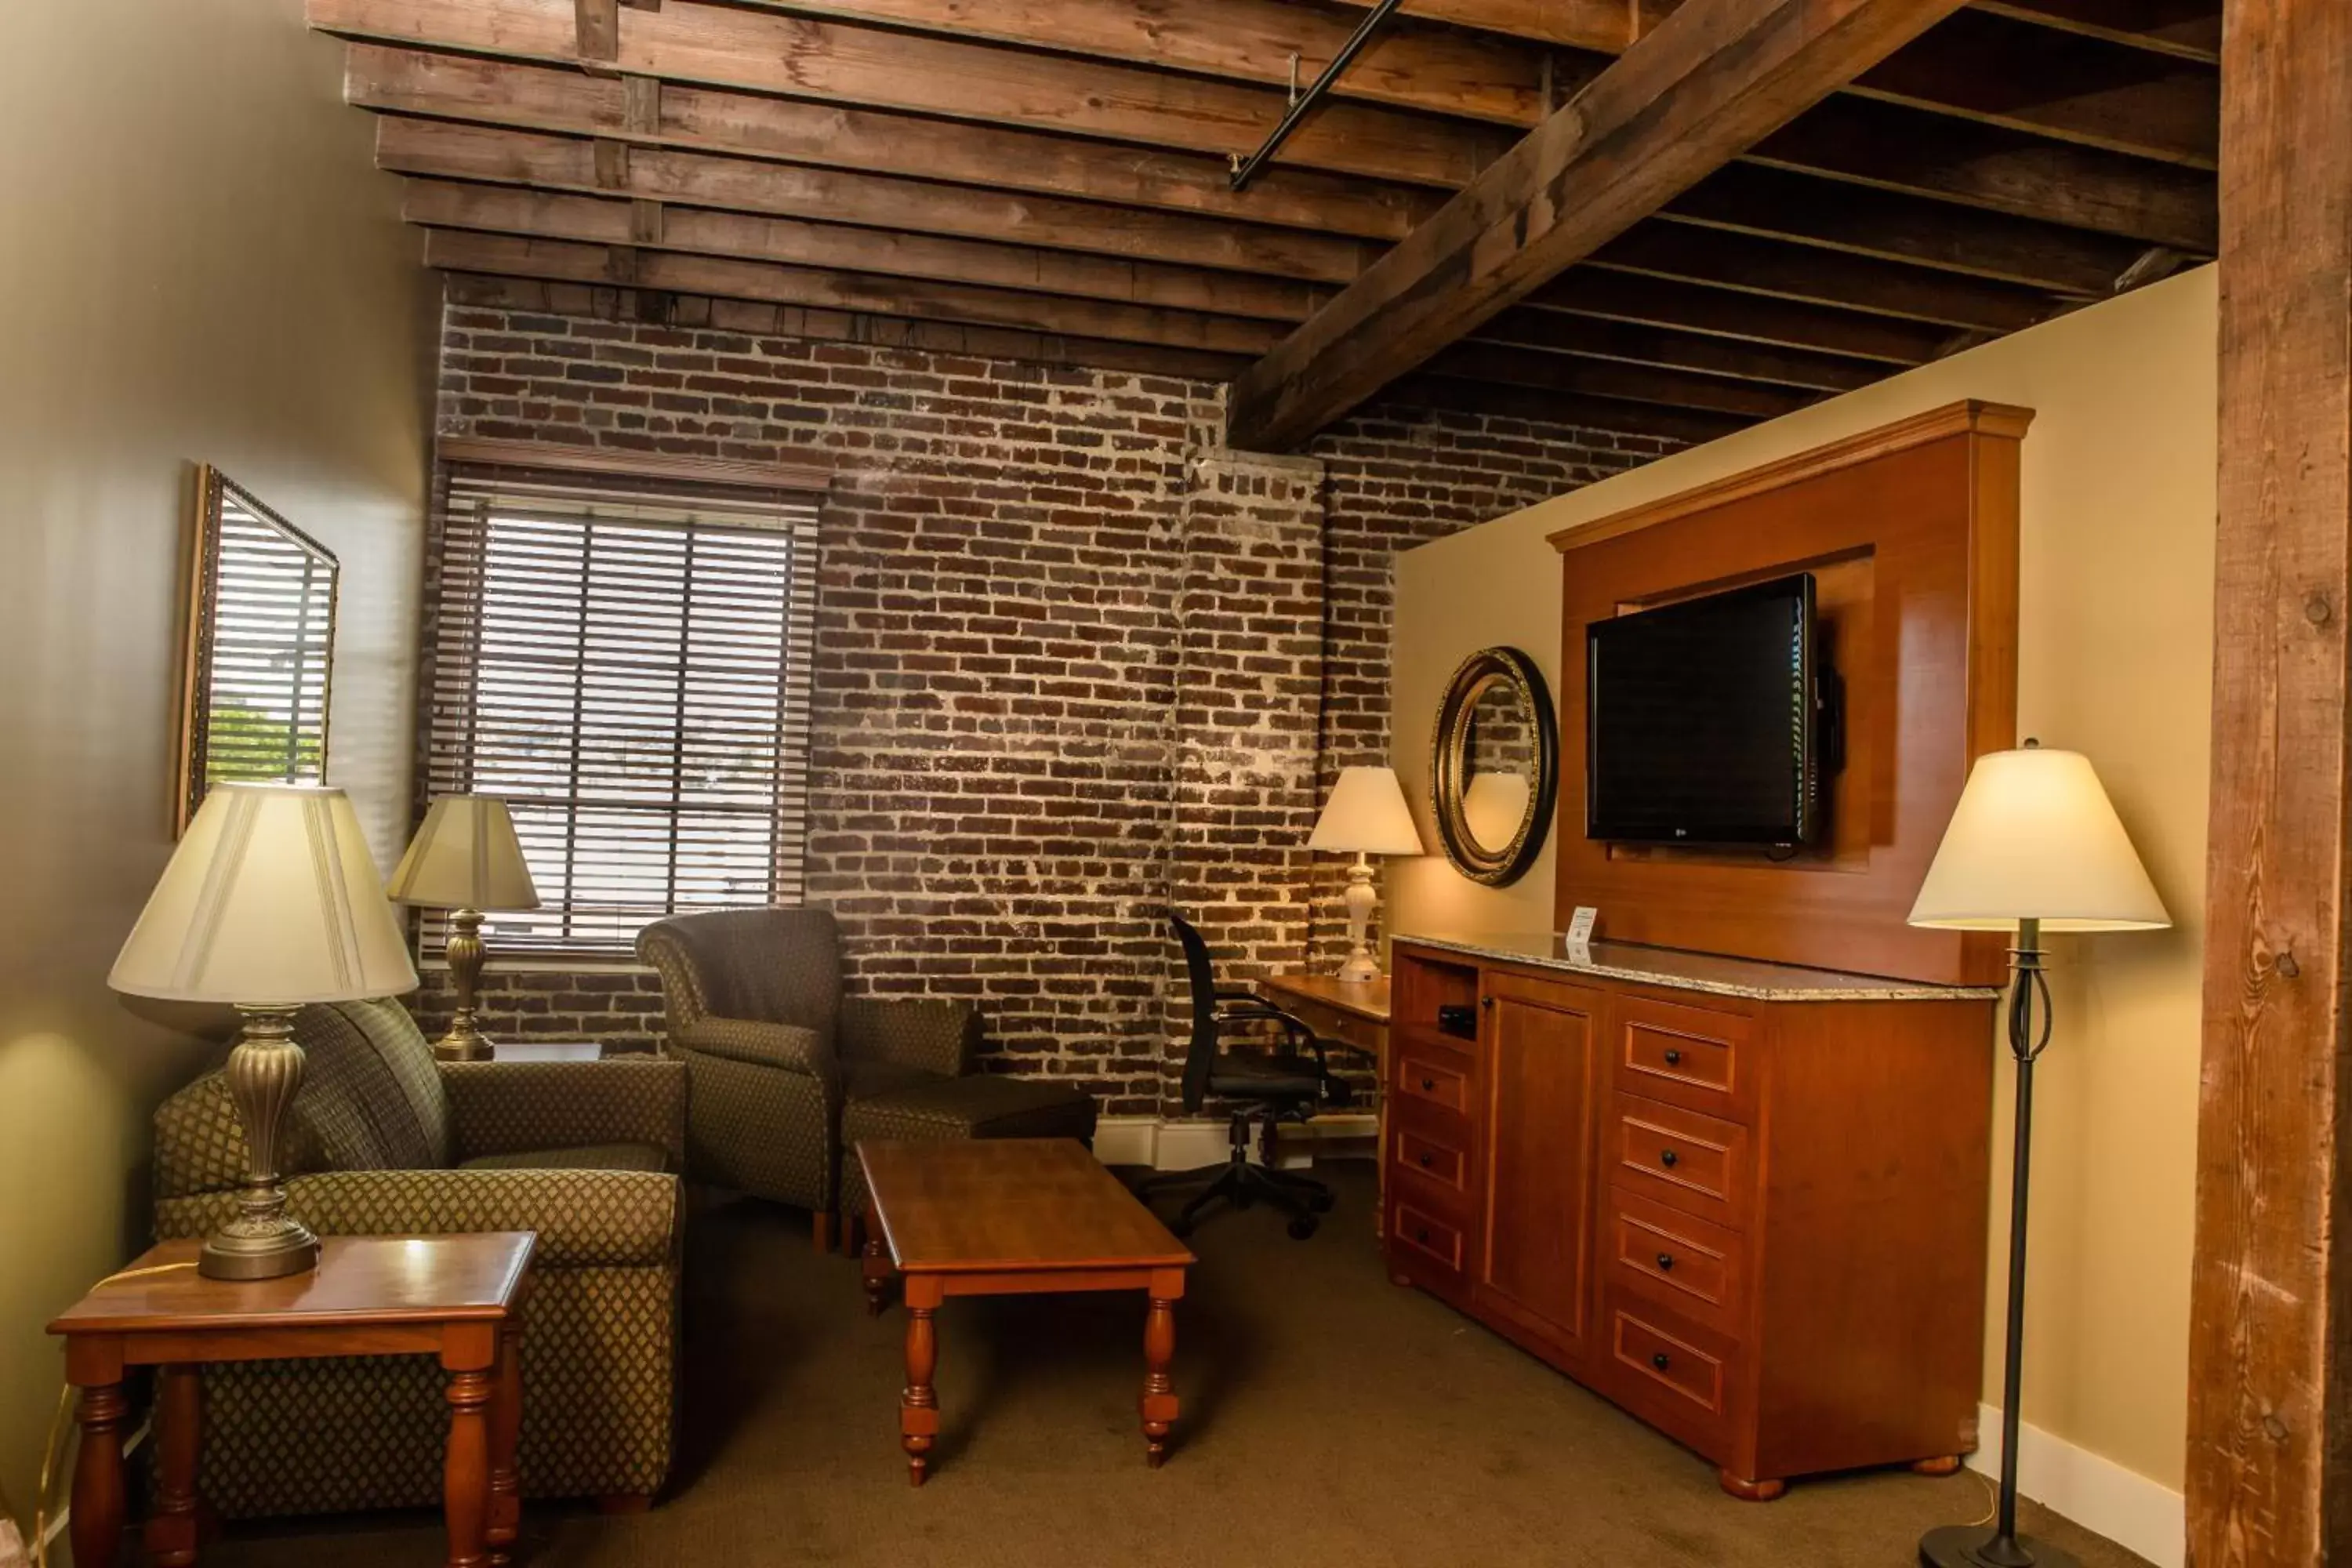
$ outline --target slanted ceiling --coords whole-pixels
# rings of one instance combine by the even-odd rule
[[[309,0],[311,24],[350,39],[346,97],[378,115],[378,163],[409,177],[406,216],[427,230],[429,262],[454,273],[620,287],[652,314],[680,295],[736,299],[1034,332],[1062,355],[1218,379],[1292,379],[1333,317],[1300,329],[1536,128],[1674,17],[1671,0],[1410,0],[1256,180],[1236,194],[1228,172],[1282,117],[1291,79],[1311,80],[1362,16],[1360,6],[1277,0]],[[1509,412],[1686,441],[1724,434],[2162,276],[2216,251],[2219,0],[1983,0],[1927,7],[1938,20],[1759,134],[1496,310],[1455,311],[1428,342],[1358,374],[1443,406]],[[1272,446],[1297,445],[1363,396],[1351,385],[1258,422]],[[1688,0],[1719,16],[1770,0]]]

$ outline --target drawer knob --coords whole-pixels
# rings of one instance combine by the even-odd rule
[[[1675,1264],[1675,1258],[1671,1253],[1661,1252],[1656,1255],[1656,1267],[1662,1271],[1671,1271]]]
[[[1490,1010],[1495,1005],[1495,996],[1488,994],[1481,998],[1481,1006]]]
[[[1669,1149],[1660,1151],[1659,1159],[1662,1165],[1668,1168],[1672,1168],[1678,1164],[1679,1157],[1675,1151]]]
[[[1429,1152],[1423,1152],[1418,1155],[1418,1163],[1423,1167],[1431,1167],[1433,1163],[1433,1154]]]
[[[1670,1369],[1671,1358],[1665,1352],[1654,1352],[1651,1359],[1654,1367],[1662,1372]]]
[[[1420,1081],[1421,1089],[1425,1092],[1433,1091],[1434,1086],[1434,1079],[1428,1077],[1423,1077]]]
[[[1427,1244],[1429,1240],[1429,1233],[1425,1226],[1416,1230],[1416,1241],[1422,1244]]]
[[[1682,1053],[1679,1048],[1668,1047],[1663,1052],[1663,1059],[1667,1066],[1678,1066],[1682,1058]]]

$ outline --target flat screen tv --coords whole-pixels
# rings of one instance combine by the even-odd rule
[[[1587,627],[1586,832],[1593,839],[1695,845],[1795,847],[1814,842],[1822,827],[1821,777],[1831,745],[1824,672],[1816,670],[1815,581],[1810,574],[1799,574],[1591,623]]]

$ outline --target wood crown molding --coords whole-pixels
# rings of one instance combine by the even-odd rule
[[[756,463],[625,452],[558,443],[444,437],[436,445],[440,462],[551,469],[719,486],[819,493],[832,489],[837,476],[831,469],[809,465]]]
[[[2021,440],[2035,416],[2033,409],[1970,399],[1948,405],[1720,479],[1675,495],[1551,532],[1547,539],[1561,554],[1645,528],[1957,435],[1970,434],[1999,439]]]

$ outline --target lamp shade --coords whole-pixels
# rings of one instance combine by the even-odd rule
[[[1310,849],[1385,855],[1420,855],[1425,851],[1394,771],[1383,766],[1350,766],[1343,769],[1307,842]]]
[[[217,784],[207,793],[109,974],[110,987],[128,994],[164,999],[274,1006],[388,995],[415,988],[417,977],[350,800],[340,788],[273,784]]]
[[[415,837],[393,876],[389,890],[394,901],[434,908],[486,910],[536,910],[541,903],[504,799],[482,795],[443,795],[433,800]]]
[[[1483,771],[1473,773],[1463,799],[1464,822],[1472,838],[1484,848],[1498,849],[1512,843],[1525,820],[1531,795],[1531,784],[1526,774],[1503,771]]]
[[[2147,930],[2169,926],[2168,917],[2089,760],[2077,752],[2031,748],[1987,753],[1976,762],[1908,920],[1915,926],[1965,930],[2006,930],[2029,918],[2056,931]]]

